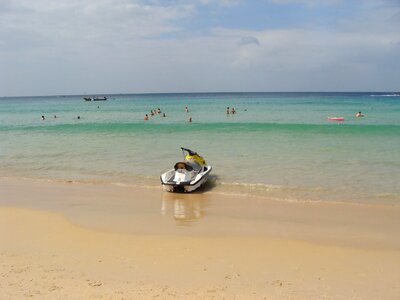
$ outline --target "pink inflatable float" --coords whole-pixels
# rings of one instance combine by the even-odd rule
[[[344,121],[344,117],[328,117],[328,120],[337,121]]]

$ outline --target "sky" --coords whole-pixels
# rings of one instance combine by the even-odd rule
[[[132,93],[216,92],[322,91],[400,91],[400,0],[166,0],[0,0],[0,96],[18,96]]]

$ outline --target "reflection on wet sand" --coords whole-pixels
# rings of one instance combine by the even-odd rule
[[[170,193],[166,192],[162,194],[161,210],[161,214],[167,216],[172,215],[176,221],[178,225],[182,225],[186,226],[191,224],[192,222],[201,218],[204,216],[204,209],[208,201],[207,196],[203,195],[176,193]]]

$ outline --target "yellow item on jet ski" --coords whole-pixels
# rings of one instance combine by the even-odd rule
[[[206,165],[206,162],[203,157],[202,157],[196,153],[192,155],[189,154],[185,156],[185,160],[189,160],[187,161],[193,160],[200,164],[202,166]]]

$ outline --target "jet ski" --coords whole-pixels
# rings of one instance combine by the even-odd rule
[[[180,147],[183,153],[184,159],[185,160],[177,162],[174,166],[174,168],[164,173],[160,177],[161,183],[164,189],[169,192],[192,192],[198,188],[206,182],[212,169],[211,165],[208,165],[202,156],[195,152],[189,149]]]

